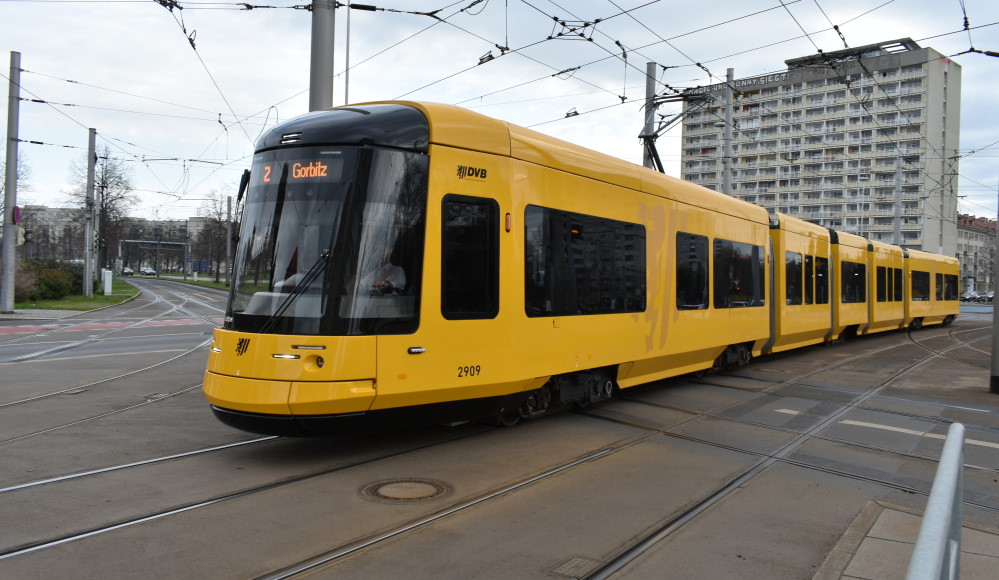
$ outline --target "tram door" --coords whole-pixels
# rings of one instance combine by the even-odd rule
[[[501,209],[496,199],[464,195],[445,195],[441,202],[440,222],[429,221],[420,325],[413,335],[378,336],[378,381],[373,409],[458,401],[490,396],[509,372],[509,361],[497,353],[508,350],[509,336],[499,330],[500,254]]]

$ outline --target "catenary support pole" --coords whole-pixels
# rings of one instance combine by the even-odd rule
[[[20,53],[12,51],[10,57],[9,90],[5,181],[3,215],[3,237],[0,249],[0,312],[13,313],[16,264],[15,263],[15,249],[17,238],[17,227],[14,221],[14,212],[17,202],[17,168],[19,111]]]
[[[333,67],[335,11],[336,0],[312,0],[312,30],[309,110],[314,111],[326,109],[332,107],[333,101]]]
[[[902,156],[896,157],[894,192],[893,215],[893,244],[899,246],[903,243],[901,228],[902,212]]]
[[[644,110],[645,116],[645,121],[642,135],[651,135],[654,131],[656,107],[655,103],[656,89],[656,62],[647,62],[646,69],[646,97]],[[650,151],[643,141],[643,166],[652,169],[656,169]]]
[[[733,109],[734,91],[733,93],[734,73],[734,69],[728,68],[726,75],[725,102],[725,124],[723,130],[723,179],[722,183],[723,193],[727,195],[732,195],[731,186],[732,188],[732,162],[733,148],[732,144],[733,134],[733,120],[734,114]]]
[[[85,206],[86,218],[83,246],[84,258],[84,268],[82,284],[82,294],[87,297],[92,296],[94,265],[94,236],[95,228],[94,219],[95,189],[96,143],[96,129],[89,128],[88,149],[87,182]]]
[[[351,1],[347,0],[347,14],[346,33],[345,48],[344,87],[344,105],[349,105],[349,87],[350,65],[350,60],[351,6]]]
[[[991,356],[990,389],[990,393],[999,394],[999,307],[996,306],[996,299],[994,296],[993,301],[993,335]],[[993,259],[993,270],[991,290],[996,290],[997,286],[997,276],[999,276],[999,228],[997,228],[994,242]]]
[[[230,273],[232,266],[231,250],[232,242],[232,196],[227,196],[227,203],[226,242],[226,255],[225,278],[226,286],[229,286],[230,282]]]

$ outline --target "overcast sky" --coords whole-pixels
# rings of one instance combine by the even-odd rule
[[[382,100],[403,98],[457,104],[640,164],[645,62],[659,63],[659,81],[677,89],[719,82],[734,67],[736,79],[785,70],[785,59],[908,37],[951,58],[962,66],[960,191],[962,212],[995,217],[999,169],[998,59],[966,50],[999,51],[999,0],[718,0],[694,2],[671,0],[462,0],[366,0],[379,11],[336,9],[334,104]],[[11,51],[21,52],[21,98],[45,101],[20,103],[20,140],[20,153],[32,172],[27,190],[19,192],[18,204],[69,205],[67,193],[75,188],[70,165],[84,161],[88,128],[97,129],[99,145],[125,161],[142,201],[133,216],[178,220],[195,215],[212,192],[233,193],[242,171],[249,166],[254,143],[263,129],[308,111],[311,13],[299,8],[310,0],[269,0],[250,10],[235,2],[124,0],[0,0],[0,72],[6,87]],[[679,176],[680,130],[678,126],[658,141],[669,174]]]

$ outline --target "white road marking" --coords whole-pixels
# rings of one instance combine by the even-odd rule
[[[20,361],[0,362],[0,366],[4,366],[18,364],[28,364],[40,362],[48,362],[72,360],[107,357],[120,356],[135,356],[145,354],[154,354],[178,352],[182,352],[186,349],[168,349],[164,350],[114,353],[91,355],[85,355],[69,357],[51,358],[41,358],[30,360]]]
[[[946,439],[945,435],[929,433],[926,432],[879,424],[849,420],[842,420],[840,424],[865,427],[890,431],[937,439]],[[965,439],[965,443],[975,445],[999,449],[999,443],[988,442],[969,439]]]
[[[946,435],[937,434],[880,424],[858,421],[848,420],[844,420],[839,423],[846,425],[858,426],[884,430],[930,438],[939,439],[946,439]],[[965,439],[965,443],[975,445],[999,449],[999,443],[988,442],[969,439]],[[789,409],[778,409],[774,412],[792,415],[800,415],[802,412]]]

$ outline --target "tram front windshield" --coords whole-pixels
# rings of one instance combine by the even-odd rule
[[[318,335],[402,334],[414,332],[418,326],[427,190],[428,160],[426,155],[395,150],[353,147],[311,147],[266,151],[255,156],[242,219],[233,276],[234,286],[224,327],[247,332]]]

